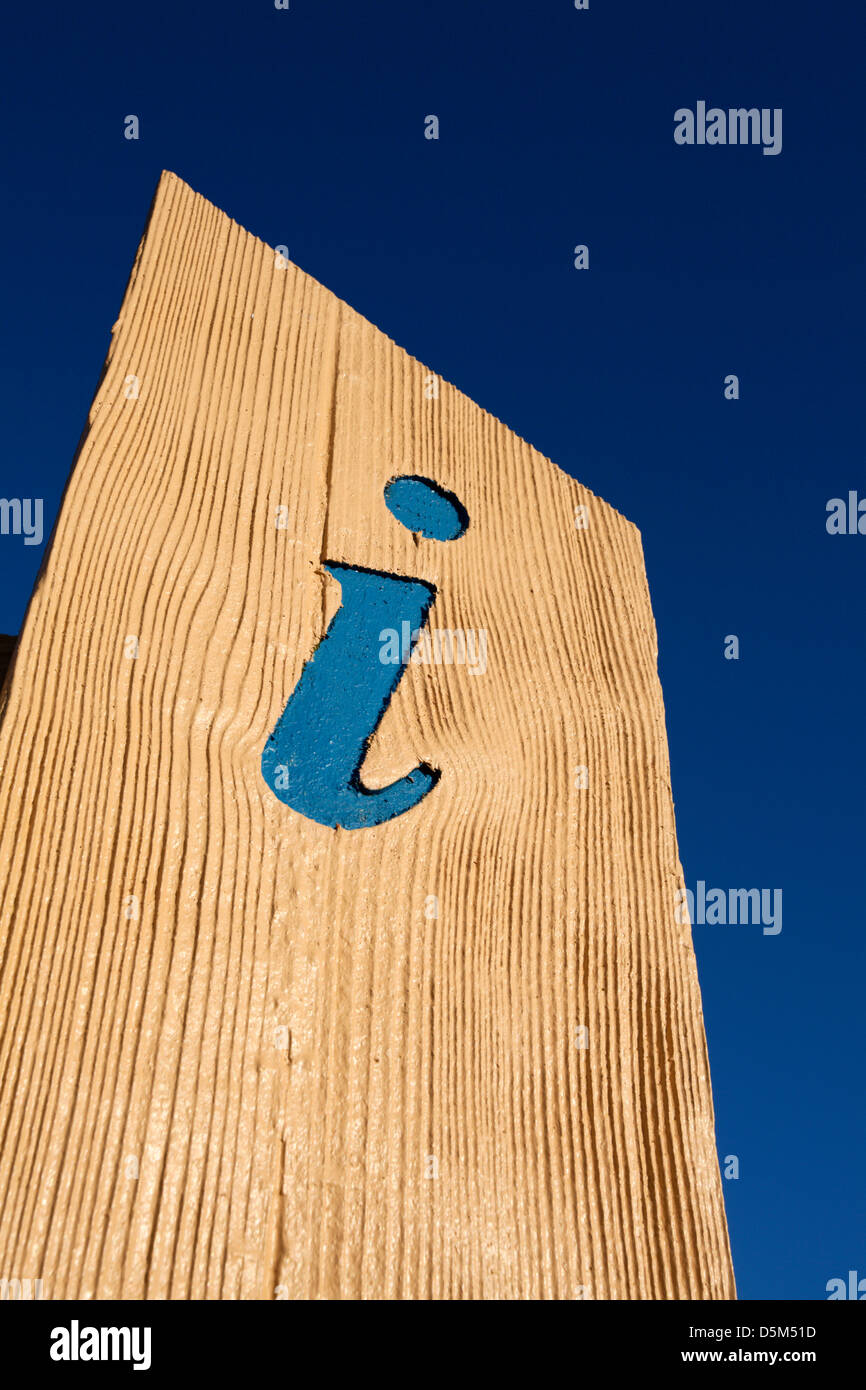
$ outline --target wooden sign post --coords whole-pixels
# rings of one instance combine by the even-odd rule
[[[42,1281],[47,1298],[701,1298],[734,1296],[691,929],[675,922],[678,860],[654,629],[638,531],[331,294],[169,174],[163,175],[130,280],[84,439],[8,677],[0,734],[0,1105],[0,1271]]]

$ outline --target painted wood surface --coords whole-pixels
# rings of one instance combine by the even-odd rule
[[[0,727],[0,1274],[42,1279],[49,1298],[666,1298],[734,1296],[691,930],[673,918],[679,866],[653,622],[638,530],[293,265],[167,173],[160,183],[49,551],[21,633]],[[363,763],[365,785],[380,788],[424,763],[440,771],[438,784],[408,813],[365,830],[320,825],[280,802],[262,778],[261,751],[341,601],[326,562],[415,578],[436,588],[428,628],[486,634],[486,664],[408,663]],[[470,518],[464,536],[445,544],[405,529],[384,503],[394,475],[426,476],[459,498]]]

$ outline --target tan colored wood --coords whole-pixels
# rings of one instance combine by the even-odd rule
[[[673,920],[679,868],[653,622],[638,530],[444,381],[433,399],[428,371],[314,281],[168,174],[162,177],[53,539],[21,636],[0,731],[0,1106],[0,1275],[43,1279],[47,1297],[669,1298],[734,1296],[691,930]],[[280,804],[261,779],[260,752],[340,599],[322,561],[343,561],[436,583],[431,627],[488,632],[487,672],[436,664],[408,666],[367,757],[365,781],[380,786],[425,761],[443,770],[439,786],[412,812],[368,831],[328,830]],[[472,524],[453,546],[414,539],[384,508],[383,485],[397,472],[430,476],[462,498]]]

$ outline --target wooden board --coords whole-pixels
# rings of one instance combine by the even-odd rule
[[[675,891],[681,886],[653,621],[638,530],[333,296],[168,173],[160,183],[49,552],[21,633],[0,730],[0,1106],[0,1274],[41,1279],[48,1298],[669,1298],[734,1296],[691,930],[674,922]],[[427,762],[442,776],[414,809],[372,829],[329,828],[280,803],[262,777],[261,752],[341,599],[325,561],[418,578],[436,587],[432,628],[487,633],[487,666],[408,663],[369,749],[363,780],[376,789]],[[395,473],[427,476],[462,500],[471,522],[451,545],[413,535],[388,512],[382,490]]]

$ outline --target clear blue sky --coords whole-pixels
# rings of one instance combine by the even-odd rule
[[[285,13],[268,0],[62,4],[51,1],[9,11],[3,33],[2,412],[5,441],[0,496],[42,496],[52,524],[159,173],[166,166],[268,243],[288,245],[293,260],[636,522],[642,533],[658,632],[680,843],[688,884],[784,889],[783,932],[771,938],[755,927],[695,927],[721,1153],[739,1155],[740,1180],[724,1184],[740,1296],[822,1299],[828,1278],[866,1271],[863,1087],[864,671],[863,613],[866,536],[828,536],[826,500],[865,488],[863,16],[851,1],[731,0],[724,5],[597,0],[578,13],[571,0],[293,1]],[[674,110],[697,104],[783,108],[783,152],[674,145]],[[17,632],[43,550],[0,537],[0,631]],[[575,244],[590,246],[590,271],[573,269]],[[123,117],[140,116],[140,141],[123,139]],[[740,401],[723,399],[725,374],[739,375]],[[740,636],[740,661],[723,659],[723,638]],[[426,114],[441,118],[439,142],[423,139]]]

